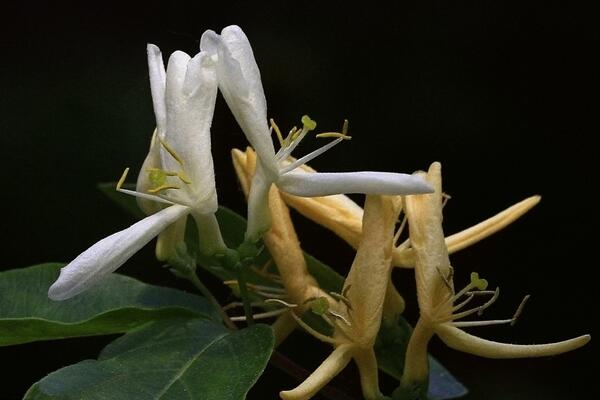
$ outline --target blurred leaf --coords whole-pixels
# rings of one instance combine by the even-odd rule
[[[86,360],[53,372],[32,386],[25,396],[24,400],[40,400],[44,399],[77,400],[107,399],[116,400],[176,399],[233,400],[244,399],[248,391],[262,373],[270,357],[274,343],[271,327],[264,325],[255,325],[246,329],[232,332],[215,322],[201,319],[187,319],[155,322],[121,337],[110,344],[103,350],[97,360]]]
[[[149,285],[132,278],[117,274],[111,274],[106,277],[104,282],[69,300],[58,302],[47,299],[48,288],[57,278],[62,264],[53,263],[0,272],[0,346],[71,337],[120,333],[125,332],[153,320],[186,316],[212,318],[219,321],[216,311],[201,297],[173,289]]]
[[[111,182],[107,183],[101,183],[97,185],[101,192],[102,192],[111,200],[117,204],[123,209],[137,218],[141,218],[145,217],[145,215],[138,205],[135,197],[116,191],[116,182]],[[124,184],[123,188],[131,190],[135,190],[135,184]]]

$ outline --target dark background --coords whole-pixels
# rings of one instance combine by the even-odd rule
[[[269,6],[238,2],[141,2],[139,6],[90,2],[84,5],[43,2],[4,6],[0,34],[3,60],[0,64],[0,148],[2,152],[2,269],[18,268],[46,261],[68,261],[97,240],[133,222],[94,188],[97,182],[117,180],[126,165],[137,171],[143,160],[154,124],[144,48],[148,41],[159,45],[166,56],[177,48],[195,54],[203,30],[218,30],[229,24],[240,24],[251,40],[262,74],[271,116],[288,129],[306,112],[325,130],[339,129],[342,119],[349,118],[352,139],[311,164],[319,170],[338,171],[370,169],[411,172],[439,159],[444,167],[445,190],[453,196],[446,209],[445,230],[452,234],[530,195],[543,194],[543,202],[510,228],[452,258],[459,287],[474,270],[502,289],[502,297],[487,316],[502,318],[511,315],[524,293],[533,297],[516,327],[490,327],[473,330],[487,338],[524,343],[542,343],[594,332],[597,256],[597,148],[591,141],[596,132],[598,65],[593,61],[598,48],[597,14],[572,2],[495,1],[402,2],[392,7],[367,2],[354,9],[340,1],[311,6],[296,2]],[[596,398],[597,385],[592,376],[593,342],[571,354],[536,360],[487,360],[453,351],[434,338],[430,349],[471,391],[470,399],[567,399]],[[0,399],[19,398],[30,384],[59,367],[95,356],[112,337],[29,344],[0,349],[3,370]],[[223,101],[219,99],[212,132],[220,202],[242,213],[245,205],[230,165],[229,148],[247,145]],[[353,254],[340,239],[296,216],[304,248],[343,272],[347,270]],[[188,288],[159,268],[149,246],[126,264],[120,271],[159,284]],[[310,369],[322,360],[328,348],[298,332],[282,349]],[[249,397],[253,399],[274,398],[278,390],[292,388],[297,383],[271,367]],[[417,316],[411,271],[400,271],[394,275],[409,304],[406,317],[414,323]],[[342,379],[356,380],[356,371],[349,367]],[[389,392],[394,386],[386,379],[382,386]],[[301,150],[317,146],[313,140]]]

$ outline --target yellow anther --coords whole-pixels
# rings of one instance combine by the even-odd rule
[[[317,138],[342,138],[345,140],[351,140],[352,138],[351,136],[347,135],[349,123],[347,119],[344,119],[342,130],[342,132],[327,132],[321,133],[316,135]]]
[[[325,132],[316,135],[317,138],[341,138],[345,140],[350,140],[353,138],[343,133],[335,132]]]
[[[308,115],[304,115],[303,117],[302,115],[301,121],[303,125],[303,128],[308,130],[311,131],[315,129],[317,125],[316,121],[312,120]]]
[[[170,155],[182,166],[184,165],[184,162],[174,149],[167,144],[160,136],[157,136],[161,144]]]
[[[484,290],[487,288],[488,284],[487,280],[479,278],[479,277],[478,273],[474,272],[472,272],[470,277],[471,279],[471,285],[476,288],[480,290]]]
[[[129,171],[129,168],[125,168],[125,169],[121,177],[117,183],[116,188],[117,191],[120,190],[126,179],[127,175]]]
[[[149,180],[153,188],[155,188],[163,186],[166,184],[168,173],[165,171],[161,169],[155,168],[149,168],[148,170],[147,168],[148,176]]]
[[[275,122],[273,118],[270,119],[270,124],[276,133],[278,139],[281,147],[282,146],[283,148],[284,143],[284,139],[281,132],[279,128]]]
[[[148,193],[157,193],[165,190],[174,189],[180,189],[180,187],[172,185],[161,185],[161,186],[147,190]]]

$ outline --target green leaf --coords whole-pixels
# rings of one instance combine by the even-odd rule
[[[53,263],[0,272],[0,346],[61,338],[119,333],[126,332],[150,321],[181,316],[212,318],[219,321],[216,311],[201,297],[173,289],[149,285],[132,278],[117,274],[108,275],[104,282],[73,298],[62,302],[55,302],[47,298],[48,287],[57,279],[62,264]]]
[[[265,325],[255,325],[244,330],[232,332],[212,321],[200,319],[158,321],[123,336],[107,346],[101,353],[98,360],[86,360],[51,373],[31,387],[23,400],[76,400],[109,399],[113,400],[180,399],[231,400],[244,399],[248,391],[262,373],[270,357],[274,344],[274,340],[271,328]]]
[[[101,183],[97,186],[100,190],[103,193],[111,200],[117,204],[123,209],[137,218],[141,218],[145,217],[145,215],[138,205],[135,197],[116,191],[116,182],[112,182],[108,183]],[[123,188],[131,190],[135,190],[135,184],[124,184]]]

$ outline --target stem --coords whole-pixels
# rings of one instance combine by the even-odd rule
[[[240,296],[242,300],[246,319],[248,325],[254,325],[254,320],[251,307],[251,301],[249,296],[245,274],[245,272],[243,269],[239,269],[237,275],[238,285],[240,293]]]
[[[217,300],[207,287],[203,284],[194,271],[190,273],[185,275],[190,282],[202,293],[205,297],[217,310],[226,326],[233,330],[237,329],[236,325],[233,323],[227,314],[223,309]]]

